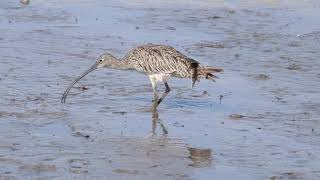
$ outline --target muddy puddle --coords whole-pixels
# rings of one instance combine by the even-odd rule
[[[320,83],[319,63],[320,53],[320,27],[318,21],[320,17],[320,4],[316,1],[261,1],[253,2],[227,1],[154,1],[69,1],[49,1],[33,0],[23,4],[18,1],[2,0],[0,4],[0,159],[0,179],[172,179],[273,179],[320,179]],[[59,103],[62,93],[70,82],[93,63],[100,54],[107,51],[119,57],[123,56],[129,49],[144,43],[155,43],[171,45],[191,57],[205,64],[225,68],[217,83],[202,81],[192,89],[190,80],[172,79],[170,93],[158,109],[157,116],[151,112],[152,89],[148,78],[143,74],[104,69],[94,72],[81,81],[72,91],[65,104]]]

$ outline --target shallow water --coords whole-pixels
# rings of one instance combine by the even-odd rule
[[[254,3],[235,1],[201,1],[197,3],[181,1],[168,2],[114,1],[32,1],[27,5],[5,0],[0,2],[0,125],[0,179],[106,179],[210,179],[214,178],[221,179],[320,179],[320,125],[319,118],[320,106],[319,87],[320,27],[318,21],[320,4],[316,1],[280,1],[258,1]],[[143,74],[106,69],[93,72],[76,86],[89,89],[73,88],[64,105],[60,103],[61,94],[72,80],[92,64],[99,54],[108,51],[121,58],[131,47],[150,42],[170,45],[189,56],[205,64],[225,68],[224,72],[216,83],[203,80],[192,89],[190,80],[172,79],[170,84],[172,90],[158,109],[158,117],[162,124],[154,123],[150,109],[153,96],[149,79]],[[163,127],[169,132],[166,136],[163,132]]]

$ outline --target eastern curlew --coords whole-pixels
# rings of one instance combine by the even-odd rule
[[[135,70],[139,72],[144,73],[148,75],[150,79],[154,93],[153,109],[155,110],[159,104],[160,104],[170,91],[169,86],[167,82],[171,76],[175,77],[184,78],[192,78],[192,88],[196,81],[201,78],[209,79],[214,81],[214,78],[218,78],[212,73],[221,72],[224,70],[217,68],[203,66],[198,62],[190,58],[178,51],[174,48],[169,46],[163,45],[147,44],[133,49],[126,54],[122,59],[118,59],[112,55],[108,53],[102,54],[93,65],[86,71],[72,82],[70,86],[66,89],[62,97],[61,102],[65,102],[67,96],[70,90],[78,81],[89,73],[96,69],[101,68],[110,68],[124,70]],[[164,83],[166,89],[163,95],[159,99],[156,87],[156,82],[160,82]]]

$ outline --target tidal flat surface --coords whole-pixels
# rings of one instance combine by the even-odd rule
[[[0,8],[0,179],[155,179],[207,180],[216,179],[300,179],[320,179],[320,23],[320,4],[317,0],[301,1],[295,0],[291,1],[263,0],[254,2],[233,0],[219,1],[149,1],[55,0],[51,1],[31,0],[27,6],[16,1],[1,0]],[[64,105],[60,103],[62,93],[72,80],[94,63],[95,59],[105,51],[122,58],[129,49],[145,43],[169,44],[187,55],[207,65],[224,68],[225,71],[215,83],[203,80],[191,89],[191,80],[173,79],[169,84],[172,90],[158,109],[158,117],[161,123],[155,123],[151,110],[153,95],[151,85],[147,76],[135,72],[104,69],[98,70],[90,74],[73,88]],[[163,133],[164,127],[169,133]],[[160,91],[165,89],[160,85]]]

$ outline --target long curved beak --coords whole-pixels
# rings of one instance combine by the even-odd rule
[[[88,74],[96,69],[97,69],[97,65],[95,64],[92,66],[82,74],[73,81],[68,87],[65,91],[61,99],[61,103],[64,103],[69,92],[74,85],[75,84],[81,79]]]

